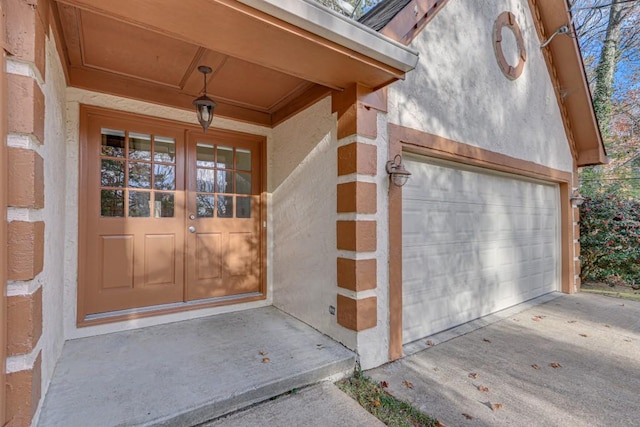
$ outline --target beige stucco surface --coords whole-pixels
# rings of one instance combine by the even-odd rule
[[[54,371],[55,365],[64,345],[63,320],[64,305],[63,300],[63,290],[65,274],[64,249],[67,236],[65,226],[65,182],[63,178],[66,172],[65,115],[65,91],[66,83],[61,63],[58,56],[53,35],[49,34],[46,45],[46,76],[43,91],[45,98],[45,142],[44,147],[45,205],[44,210],[45,232],[45,247],[43,277],[43,325],[42,346],[42,395],[46,391]]]
[[[389,122],[461,142],[513,157],[530,161],[564,171],[572,171],[573,162],[551,80],[539,46],[540,45],[527,0],[488,1],[484,0],[458,0],[448,2],[410,45],[421,53],[419,63],[415,70],[407,74],[406,80],[394,83],[389,90]],[[505,10],[513,13],[522,31],[527,57],[522,75],[517,80],[509,80],[502,72],[495,57],[492,32],[495,19]],[[505,58],[514,66],[515,40],[509,30],[503,29]]]
[[[329,314],[329,306],[336,307],[337,292],[336,279],[336,227],[337,146],[337,125],[335,116],[331,114],[331,98],[326,98],[274,128],[273,133],[274,144],[269,153],[269,190],[272,199],[273,219],[273,255],[274,305],[351,348],[355,346],[355,333],[339,326],[334,315]]]
[[[337,115],[331,113],[331,98],[326,98],[274,128],[272,149],[269,156],[270,184],[269,191],[272,195],[273,227],[274,305],[358,352],[363,369],[377,366],[388,361],[388,177],[384,170],[387,157],[386,114],[378,113],[378,136],[374,139],[354,135],[337,141]],[[329,306],[336,307],[338,293],[356,299],[377,296],[377,323],[375,327],[357,333],[340,326],[335,315],[330,314]],[[376,220],[377,247],[375,252],[359,253],[338,250],[336,239],[336,220]],[[373,290],[354,292],[337,287],[337,257],[377,260],[377,287]],[[377,184],[377,199],[376,214],[337,213],[336,189],[338,184],[355,180]],[[337,148],[355,142],[377,146],[377,174],[373,176],[355,175],[337,176]]]

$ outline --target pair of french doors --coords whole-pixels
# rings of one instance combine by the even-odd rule
[[[230,297],[259,295],[263,289],[261,246],[262,141],[259,137],[223,131],[209,130],[207,134],[154,120],[128,117],[122,114],[85,110],[81,156],[80,208],[81,230],[79,285],[79,318],[105,313],[115,313],[148,307]]]

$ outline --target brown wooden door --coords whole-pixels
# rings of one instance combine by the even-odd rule
[[[263,295],[262,275],[262,138],[211,129],[206,135],[161,121],[134,117],[124,114],[83,107],[86,111],[83,116],[80,185],[79,306],[78,316],[80,323],[92,320],[92,314],[131,315],[129,310],[171,304],[171,310],[180,309],[175,304],[194,300],[235,301],[223,297],[257,298]]]
[[[188,180],[187,221],[187,300],[193,300],[245,294],[259,293],[261,288],[260,271],[260,244],[261,210],[260,206],[261,172],[261,145],[254,139],[219,132],[206,135],[199,133],[190,133],[188,138],[187,159]]]
[[[184,165],[184,132],[170,127],[154,126],[142,121],[117,119],[96,115],[89,118],[87,133],[88,144],[83,151],[80,198],[86,197],[86,226],[84,243],[85,259],[83,275],[86,306],[85,313],[93,314],[182,301],[184,284],[184,226],[185,222]]]

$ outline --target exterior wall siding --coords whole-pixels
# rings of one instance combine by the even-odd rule
[[[546,66],[527,0],[511,0],[504,2],[449,2],[409,45],[420,52],[420,60],[416,69],[408,74],[406,80],[391,84],[389,91],[389,122],[488,150],[565,171],[573,171],[573,160],[551,79]],[[493,45],[493,28],[496,18],[505,10],[513,13],[522,31],[527,58],[522,75],[514,81],[506,78],[498,64]],[[505,54],[515,50],[515,42],[505,29],[503,42]],[[511,63],[518,62],[508,58]]]
[[[273,246],[269,248],[273,252],[274,280],[274,305],[353,349],[356,345],[355,332],[338,326],[336,315],[330,315],[330,306],[337,307],[336,280],[336,236],[335,227],[338,175],[336,162],[338,146],[336,118],[331,112],[331,98],[326,98],[274,128],[274,143],[269,153],[269,182],[268,191],[271,195],[271,203],[273,210]]]

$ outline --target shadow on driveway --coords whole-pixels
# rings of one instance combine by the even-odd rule
[[[640,426],[637,404],[640,398],[640,303],[583,293],[574,295],[565,295],[480,329],[368,372],[372,379],[389,383],[388,391],[438,419],[447,426]],[[491,404],[500,404],[500,408],[492,409]]]

